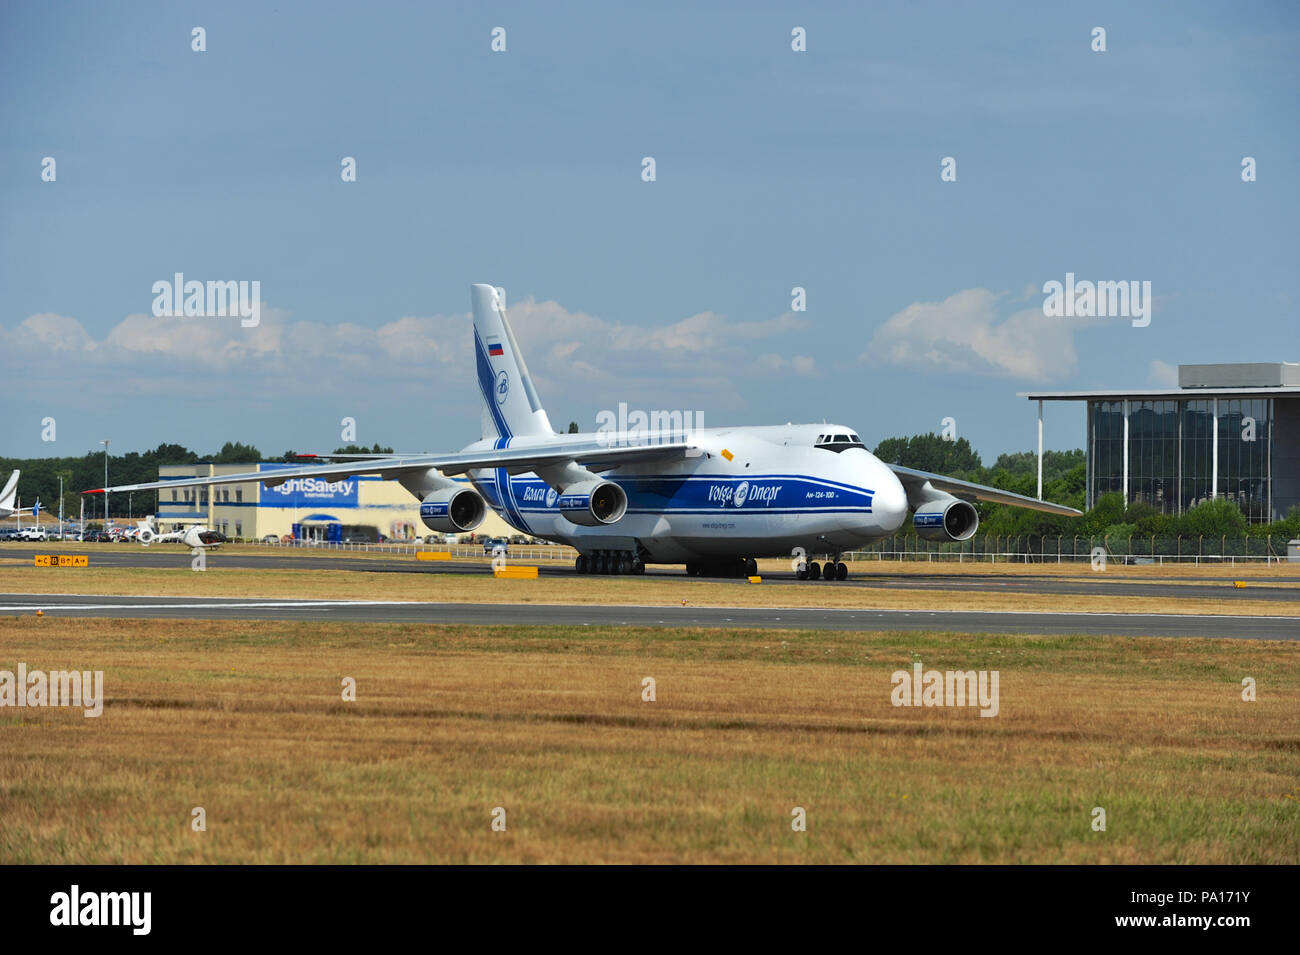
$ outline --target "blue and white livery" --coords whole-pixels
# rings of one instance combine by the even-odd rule
[[[685,563],[689,573],[731,576],[755,572],[758,557],[790,557],[799,563],[799,576],[844,579],[848,572],[838,555],[898,531],[912,509],[915,532],[931,540],[965,540],[975,533],[979,518],[970,500],[981,499],[1074,516],[1077,510],[1004,491],[884,463],[872,455],[850,427],[829,424],[682,430],[662,429],[616,433],[556,434],[547,416],[507,319],[503,292],[488,284],[471,286],[477,380],[483,401],[482,437],[459,452],[439,455],[335,455],[333,464],[280,468],[269,481],[266,472],[115,487],[111,491],[260,481],[270,486],[301,477],[338,479],[367,473],[398,481],[421,502],[421,519],[432,530],[459,534],[477,528],[490,507],[521,533],[575,546],[580,572],[640,574],[649,563]],[[805,558],[824,554],[832,557],[822,566]]]

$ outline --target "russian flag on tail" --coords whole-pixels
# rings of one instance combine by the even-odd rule
[[[489,338],[487,342],[488,352],[491,357],[502,357],[504,353],[502,345],[499,339],[495,339]]]

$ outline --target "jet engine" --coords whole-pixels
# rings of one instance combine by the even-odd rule
[[[917,506],[913,518],[913,527],[918,536],[929,541],[954,542],[967,540],[975,534],[979,523],[978,513],[973,505],[968,502],[942,492],[936,492],[930,499]]]
[[[486,505],[482,497],[473,489],[453,484],[449,487],[437,488],[424,497],[420,507],[420,516],[423,523],[431,530],[442,533],[458,533],[472,531],[482,523],[486,514]]]
[[[558,496],[556,507],[572,523],[585,526],[596,526],[617,523],[624,515],[627,508],[627,496],[623,489],[613,482],[598,479],[570,485]]]

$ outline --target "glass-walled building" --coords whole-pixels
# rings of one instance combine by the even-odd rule
[[[1105,493],[1120,492],[1131,502],[1145,502],[1165,513],[1177,514],[1217,496],[1234,501],[1251,522],[1266,522],[1284,516],[1291,507],[1300,505],[1300,364],[1247,365],[1180,365],[1179,388],[1165,391],[1028,393],[1023,396],[1039,402],[1040,426],[1044,401],[1082,400],[1087,403],[1087,507],[1092,507]]]

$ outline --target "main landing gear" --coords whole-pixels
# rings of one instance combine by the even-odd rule
[[[721,559],[694,561],[687,561],[686,566],[686,575],[691,576],[734,578],[754,576],[758,574],[756,559],[750,558],[725,558]]]
[[[845,581],[848,576],[848,569],[846,564],[838,560],[838,554],[835,560],[828,560],[823,566],[815,561],[808,562],[805,569],[796,570],[796,577],[801,580]]]
[[[616,575],[645,574],[645,563],[631,553],[624,551],[597,551],[590,554],[580,554],[575,560],[575,568],[578,573],[583,574]]]

